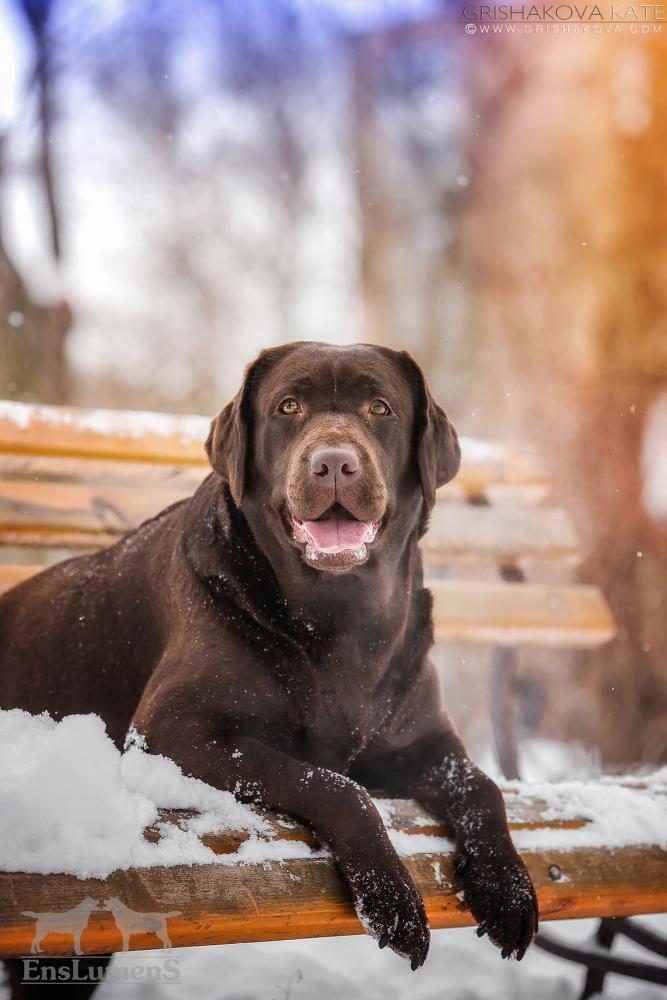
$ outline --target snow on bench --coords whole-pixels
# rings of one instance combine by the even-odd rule
[[[335,865],[309,829],[288,818],[264,813],[238,803],[233,796],[183,776],[174,763],[145,753],[136,745],[121,755],[106,736],[102,722],[95,716],[72,716],[58,723],[14,710],[0,715],[0,957],[29,952],[35,931],[35,914],[76,910],[86,899],[90,912],[80,945],[86,954],[118,951],[123,943],[109,902],[118,899],[136,913],[165,915],[165,926],[173,946],[362,933],[360,926]],[[536,884],[542,919],[667,911],[667,768],[650,776],[561,785],[512,783],[503,790],[512,834]],[[471,924],[452,871],[453,847],[444,829],[413,802],[378,800],[378,806],[392,840],[422,892],[433,929]],[[74,947],[73,937],[61,927],[46,935],[41,946],[47,954],[68,954]],[[138,933],[128,943],[132,949],[159,945],[154,933]]]

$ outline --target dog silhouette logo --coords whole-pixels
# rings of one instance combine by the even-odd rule
[[[181,915],[181,911],[156,912],[142,912],[131,909],[115,897],[104,900],[103,908],[109,910],[112,914],[123,939],[123,951],[129,950],[129,939],[132,934],[138,934],[151,933],[157,935],[163,943],[163,947],[172,948],[171,940],[167,930],[167,920],[174,917]]]
[[[77,956],[83,954],[81,947],[81,936],[89,921],[90,913],[99,908],[98,900],[87,896],[74,908],[59,912],[44,912],[22,911],[22,915],[30,917],[36,920],[35,932],[31,943],[30,954],[42,953],[41,942],[47,934],[52,933],[72,935],[74,939],[74,951]]]
[[[164,948],[172,948],[171,940],[167,928],[167,919],[181,915],[181,911],[155,912],[145,912],[133,910],[116,897],[100,901],[87,896],[74,908],[59,912],[44,912],[22,911],[22,915],[32,918],[36,921],[35,929],[30,948],[30,954],[42,953],[41,941],[50,933],[72,935],[74,939],[74,953],[82,956],[81,937],[88,924],[90,915],[94,911],[110,911],[123,940],[122,951],[128,951],[130,936],[134,934],[155,934],[161,941]]]

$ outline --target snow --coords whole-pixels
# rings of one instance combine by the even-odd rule
[[[24,403],[0,399],[0,421],[9,421],[22,430],[27,430],[34,422],[57,428],[90,432],[106,436],[121,436],[127,438],[139,438],[145,435],[179,439],[184,445],[205,442],[210,426],[210,417],[199,415],[180,415],[150,411],[130,411],[103,409],[84,410]],[[470,466],[491,464],[502,466],[508,461],[508,452],[504,445],[462,435],[460,441],[463,459]]]
[[[144,751],[140,734],[134,733],[122,755],[106,735],[103,721],[94,715],[69,716],[58,722],[18,710],[0,711],[0,870],[63,871],[83,877],[104,876],[118,867],[203,863],[236,864],[315,855],[304,843],[271,839],[267,821],[232,796],[183,775],[174,762]],[[584,977],[581,969],[532,948],[522,963],[504,962],[486,939],[479,940],[471,928],[433,932],[430,954],[424,967],[414,974],[402,960],[367,937],[302,940],[122,954],[113,959],[108,980],[96,995],[101,1000],[217,998],[224,997],[340,1000],[489,1000],[575,1000]],[[507,799],[510,813],[519,812],[524,800],[544,799],[548,815],[555,819],[586,817],[589,821],[582,829],[515,831],[515,842],[524,847],[550,847],[566,850],[575,846],[656,843],[667,849],[667,767],[640,778],[646,790],[637,789],[637,777],[558,784],[513,782]],[[377,799],[377,807],[400,854],[445,853],[453,848],[450,842],[421,833],[410,835],[391,828],[397,821],[391,802]],[[251,836],[234,855],[215,855],[199,841],[198,834],[226,829],[247,829]],[[157,845],[143,840],[143,829],[157,820],[158,807],[200,810],[180,828],[165,823],[162,840]],[[625,1000],[661,1000],[662,990],[610,976],[604,995]],[[580,945],[595,932],[595,921],[578,921],[549,926],[549,932]],[[647,926],[667,932],[667,916],[640,919]],[[648,959],[636,946],[621,941],[613,950]],[[441,861],[433,858],[434,879],[442,880]],[[0,1000],[8,996],[0,986]]]
[[[82,878],[105,877],[117,868],[200,863],[228,864],[309,856],[314,852],[300,841],[268,841],[269,826],[257,813],[237,801],[231,793],[220,791],[184,775],[172,760],[148,754],[134,744],[122,756],[106,733],[102,720],[94,715],[73,715],[56,722],[46,715],[34,716],[20,710],[0,711],[0,871],[65,872]],[[217,855],[201,843],[199,834],[227,829],[246,830],[252,834],[235,855]],[[154,844],[144,839],[143,830],[158,820],[158,807],[195,809],[201,812],[181,825],[161,824],[161,840]]]
[[[494,463],[501,464],[505,462],[507,458],[507,449],[501,444],[474,438],[463,435],[459,439],[461,450],[463,460],[472,464],[492,464]]]
[[[139,735],[133,732],[122,755],[106,734],[103,721],[95,715],[73,715],[56,722],[45,714],[36,717],[18,709],[0,712],[0,871],[66,872],[81,877],[105,877],[116,869],[148,866],[207,863],[225,864],[250,863],[320,855],[301,841],[277,839],[266,819],[230,794],[185,776],[172,760],[145,752]],[[539,798],[550,820],[583,818],[588,822],[576,829],[514,830],[514,842],[522,849],[570,850],[578,847],[657,845],[667,850],[667,768],[641,779],[648,792],[623,781],[567,782],[555,786],[545,783],[512,783],[508,803],[509,816]],[[390,801],[376,801],[395,848],[401,856],[450,853],[454,848],[450,840],[424,833],[408,834],[397,827]],[[215,854],[198,839],[204,833],[244,829],[250,835],[234,854]],[[194,809],[198,813],[179,824],[159,823],[158,808]],[[162,837],[157,844],[145,840],[144,828],[158,823]]]
[[[65,428],[91,432],[106,436],[113,435],[136,438],[149,434],[165,438],[178,438],[184,443],[204,443],[210,427],[210,418],[196,415],[174,415],[166,413],[147,411],[129,411],[102,409],[85,410],[27,404],[8,400],[0,400],[0,420],[10,421],[22,430],[27,430],[34,421],[56,428]]]
[[[655,845],[667,851],[667,788],[665,768],[646,779],[647,790],[609,782],[562,782],[557,785],[539,784],[505,783],[507,787],[515,787],[521,795],[529,788],[531,796],[546,801],[547,807],[542,814],[546,820],[567,820],[581,817],[589,821],[579,829],[556,829],[518,830],[513,833],[513,839],[517,847],[523,850],[570,850],[574,848],[594,848],[609,845],[620,848],[635,845]]]

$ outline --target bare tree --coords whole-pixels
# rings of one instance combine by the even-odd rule
[[[665,201],[664,147],[667,136],[667,83],[664,39],[619,40],[572,47],[565,61],[556,48],[536,38],[531,46],[507,36],[481,41],[467,69],[474,126],[468,139],[474,192],[460,235],[476,279],[476,321],[495,365],[487,374],[487,386],[502,405],[497,424],[508,434],[533,438],[552,471],[556,489],[576,520],[587,557],[581,571],[583,578],[603,587],[619,628],[614,643],[558,669],[558,679],[542,673],[550,714],[544,722],[552,735],[577,737],[599,747],[609,766],[667,760],[667,651],[664,622],[667,587],[667,530],[643,506],[641,461],[645,421],[653,400],[667,389],[667,357],[664,334],[667,305],[663,272],[667,222],[657,207]]]
[[[70,305],[63,299],[50,303],[40,303],[34,300],[5,247],[0,226],[0,369],[4,382],[0,391],[10,396],[54,402],[65,402],[68,394],[68,379],[65,349],[65,341],[72,322]],[[21,6],[29,26],[34,47],[33,85],[36,91],[39,129],[37,171],[46,206],[50,250],[56,263],[60,261],[62,250],[61,230],[53,164],[54,120],[55,116],[53,90],[53,55],[49,32],[51,0],[21,0]],[[6,165],[5,154],[7,137],[3,136],[0,145],[0,172]]]

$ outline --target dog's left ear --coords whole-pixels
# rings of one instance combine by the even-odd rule
[[[457,473],[460,466],[461,452],[457,434],[442,408],[433,399],[421,368],[407,352],[403,352],[402,357],[418,399],[416,416],[417,430],[417,458],[423,495],[426,506],[429,510],[433,508],[436,498],[436,489],[451,480]]]

